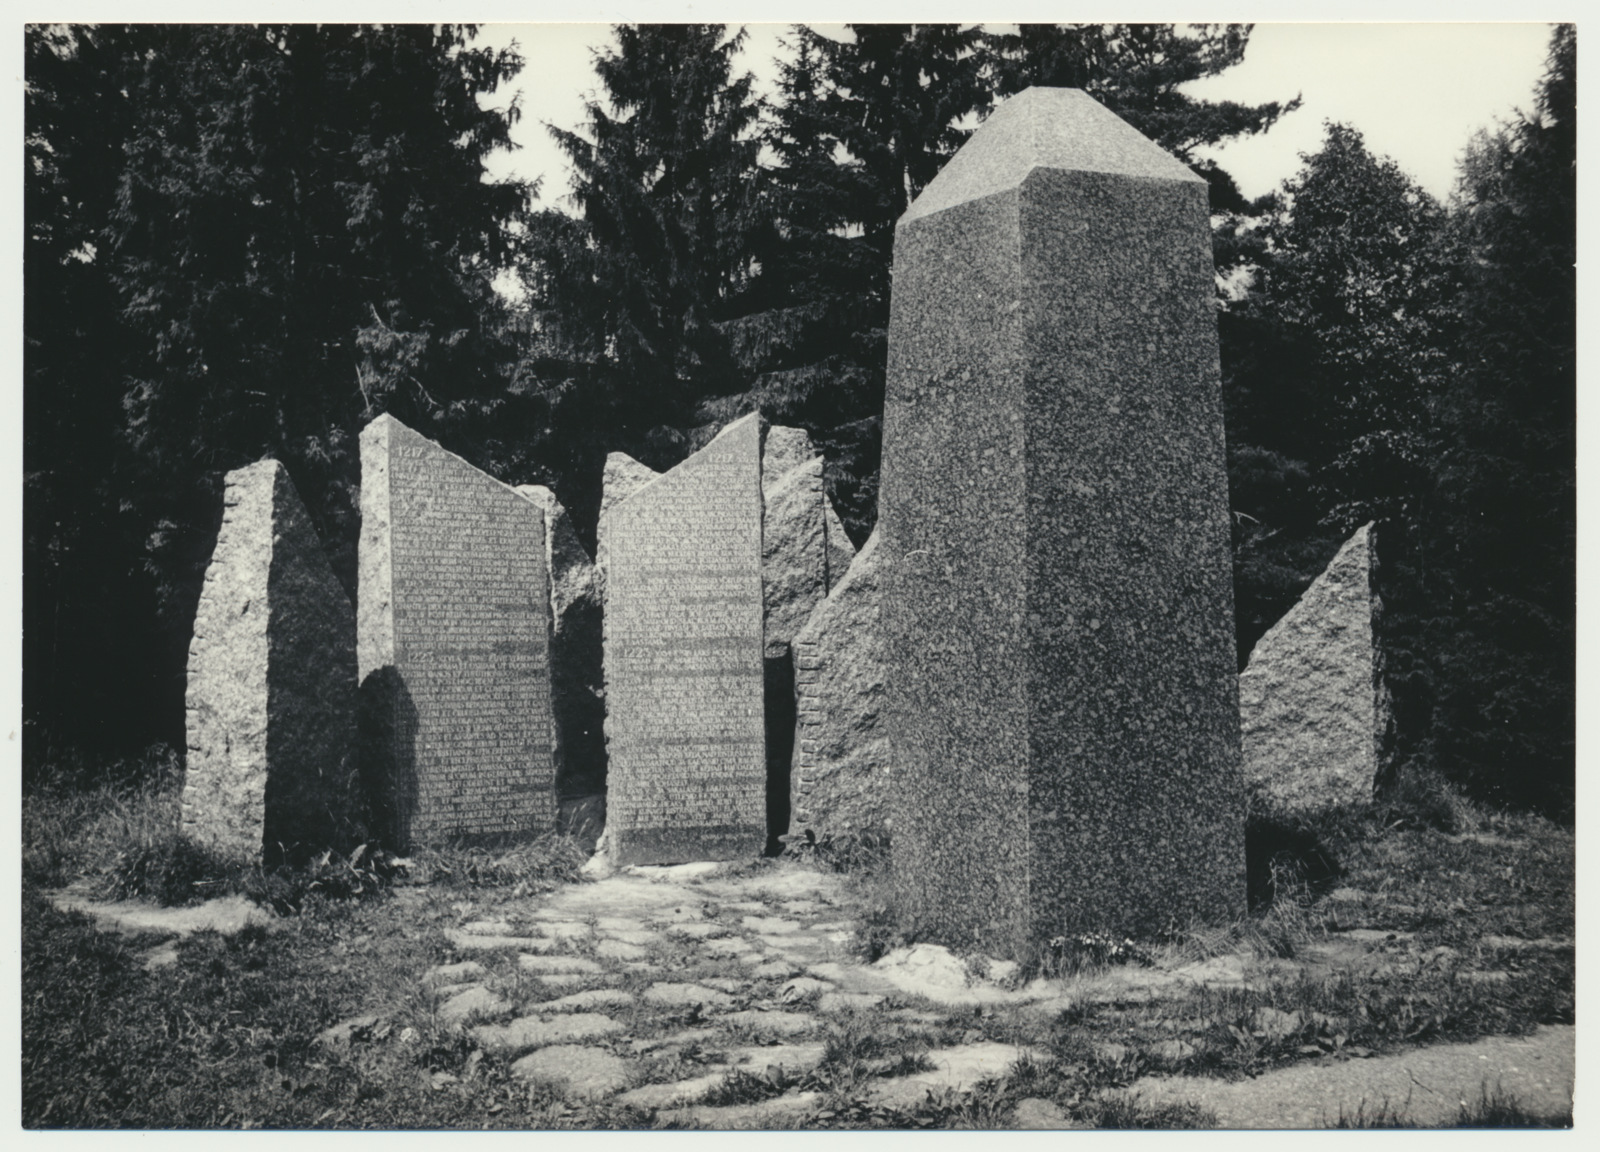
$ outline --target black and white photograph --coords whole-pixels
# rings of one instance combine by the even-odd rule
[[[20,996],[16,1126],[27,1132],[863,1132],[1575,1129],[1579,666],[1576,13],[1352,9],[1234,23],[961,22],[981,7],[864,4],[858,24],[751,6],[493,6],[498,23],[446,23],[426,4],[349,11],[300,3],[153,15],[94,4],[68,23],[24,16],[15,108],[24,136],[10,500],[14,618],[6,696],[20,844],[12,947]],[[997,15],[1106,15],[1030,2]]]

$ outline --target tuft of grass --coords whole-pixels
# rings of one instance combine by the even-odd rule
[[[1460,1105],[1455,1119],[1438,1127],[1462,1129],[1568,1129],[1572,1127],[1571,1110],[1553,1115],[1536,1114],[1526,1109],[1516,1097],[1497,1086],[1491,1089],[1486,1081],[1480,1087],[1480,1095],[1477,1101]],[[1336,1121],[1328,1127],[1339,1129],[1417,1129],[1424,1126],[1410,1117],[1409,1099],[1397,1108],[1385,1099],[1369,1110],[1364,1100],[1359,1103],[1354,1114],[1348,1114],[1342,1109]]]
[[[1453,834],[1476,831],[1484,822],[1483,814],[1435,769],[1407,764],[1398,770],[1393,781],[1374,805],[1379,818],[1388,826],[1412,829],[1432,829]]]
[[[1191,1130],[1217,1127],[1217,1119],[1213,1113],[1191,1102],[1157,1105],[1144,1103],[1136,1093],[1114,1092],[1087,1102],[1079,1108],[1079,1118],[1094,1128],[1118,1130]]]
[[[1507,1093],[1498,1085],[1492,1090],[1485,1081],[1480,1087],[1480,1098],[1470,1105],[1461,1105],[1454,1127],[1495,1129],[1506,1128],[1551,1128],[1568,1129],[1573,1126],[1571,1111],[1550,1115],[1535,1114],[1526,1109],[1514,1095]]]
[[[588,856],[573,837],[546,833],[531,840],[478,843],[459,841],[444,846],[417,849],[406,863],[420,883],[440,883],[460,888],[514,889],[518,895],[552,890],[559,885],[576,882]]]

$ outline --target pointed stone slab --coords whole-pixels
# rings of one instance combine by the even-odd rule
[[[759,854],[765,841],[765,754],[763,725],[762,538],[759,416],[734,422],[706,447],[611,509],[605,652],[608,759],[607,839],[613,859],[622,864],[728,859]]]
[[[1203,181],[1079,91],[1029,90],[992,114],[903,217],[896,232],[880,501],[889,733],[896,764],[892,804],[894,868],[906,911],[937,941],[1017,957],[1057,934],[1101,930],[1153,937],[1172,922],[1229,921],[1244,913],[1245,878],[1227,495],[1207,191]]]
[[[222,525],[202,587],[189,654],[186,719],[188,753],[181,809],[184,835],[225,858],[251,862],[301,858],[349,839],[357,796],[355,776],[356,696],[355,619],[347,594],[335,578],[308,515],[281,463],[268,459],[226,474]]]
[[[890,757],[883,717],[884,691],[883,651],[880,615],[881,581],[879,535],[874,531],[839,584],[813,613],[794,641],[797,718],[792,772],[790,836],[809,834],[813,841],[846,840],[880,842],[888,830]]]
[[[437,843],[447,839],[536,834],[554,830],[556,817],[550,660],[551,608],[544,516],[539,506],[385,414],[363,429],[358,641],[362,699],[363,771],[380,799],[385,836],[396,844]]]
[[[1352,535],[1298,602],[1258,641],[1239,680],[1242,753],[1247,788],[1281,808],[1296,810],[1370,800],[1379,772],[1379,748],[1389,709],[1375,656],[1374,621],[1378,601],[1372,586],[1371,524]]]
[[[841,581],[855,553],[824,489],[822,458],[803,429],[774,426],[767,430],[762,461],[764,513],[763,536],[763,571],[768,657],[780,655],[822,599]]]
[[[605,785],[605,768],[601,606],[595,579],[595,569],[577,536],[564,507],[549,488],[537,485],[522,485],[514,490],[540,507],[545,517],[546,558],[551,576],[551,605],[553,628],[550,658],[553,706],[558,737],[557,792],[562,799],[601,795]]]
[[[602,499],[597,528],[597,543],[595,563],[595,580],[597,592],[603,605],[605,598],[608,563],[608,542],[610,513],[616,506],[661,474],[624,453],[614,452],[607,455],[602,481]]]

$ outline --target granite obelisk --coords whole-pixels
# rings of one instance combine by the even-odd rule
[[[1149,936],[1171,926],[1242,915],[1246,899],[1227,495],[1207,189],[1201,178],[1079,90],[1033,88],[1009,100],[985,122],[900,219],[896,232],[879,523],[883,541],[887,711],[894,764],[892,852],[908,915],[934,937],[1018,955],[1058,935],[1100,930]]]

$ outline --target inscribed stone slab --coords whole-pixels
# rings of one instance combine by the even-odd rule
[[[850,838],[877,842],[889,829],[889,748],[882,715],[884,699],[883,643],[879,616],[882,579],[878,533],[874,531],[843,578],[811,616],[794,641],[797,718],[792,767],[790,836],[809,834],[815,842]]]
[[[602,499],[597,528],[597,543],[595,565],[596,588],[602,603],[605,602],[610,514],[613,509],[660,474],[625,453],[613,452],[607,456],[602,479]]]
[[[1056,934],[1100,929],[1149,936],[1176,922],[1229,920],[1244,912],[1245,881],[1227,498],[1206,184],[1081,91],[1034,88],[1011,99],[990,117],[901,219],[896,235],[880,504],[888,713],[895,766],[893,858],[908,910],[942,942],[1019,955]]]
[[[362,689],[364,771],[383,799],[384,832],[395,844],[435,843],[444,839],[553,831],[555,739],[552,717],[550,659],[551,614],[544,517],[538,506],[386,414],[362,431],[362,524],[359,552],[358,654]]]
[[[760,448],[759,416],[752,415],[730,425],[710,444],[611,509],[605,657],[609,767],[607,839],[614,859],[621,864],[724,859],[759,853],[765,840]]]
[[[513,489],[540,507],[545,517],[546,558],[550,577],[553,629],[550,654],[553,707],[558,738],[557,793],[563,799],[601,795],[605,785],[605,768],[601,606],[595,580],[595,569],[570,522],[565,508],[548,487],[524,484]]]
[[[1377,598],[1372,586],[1371,528],[1368,524],[1355,533],[1296,604],[1257,643],[1239,680],[1242,754],[1247,789],[1290,810],[1370,800],[1378,776],[1380,740],[1387,716],[1386,698],[1378,674],[1373,627]]]
[[[325,847],[341,847],[356,817],[355,756],[356,675],[354,614],[347,595],[335,578],[306,512],[282,464],[266,460],[226,474],[222,525],[201,592],[189,655],[186,709],[187,755],[180,815],[185,836],[225,857],[250,862],[302,858]]]

